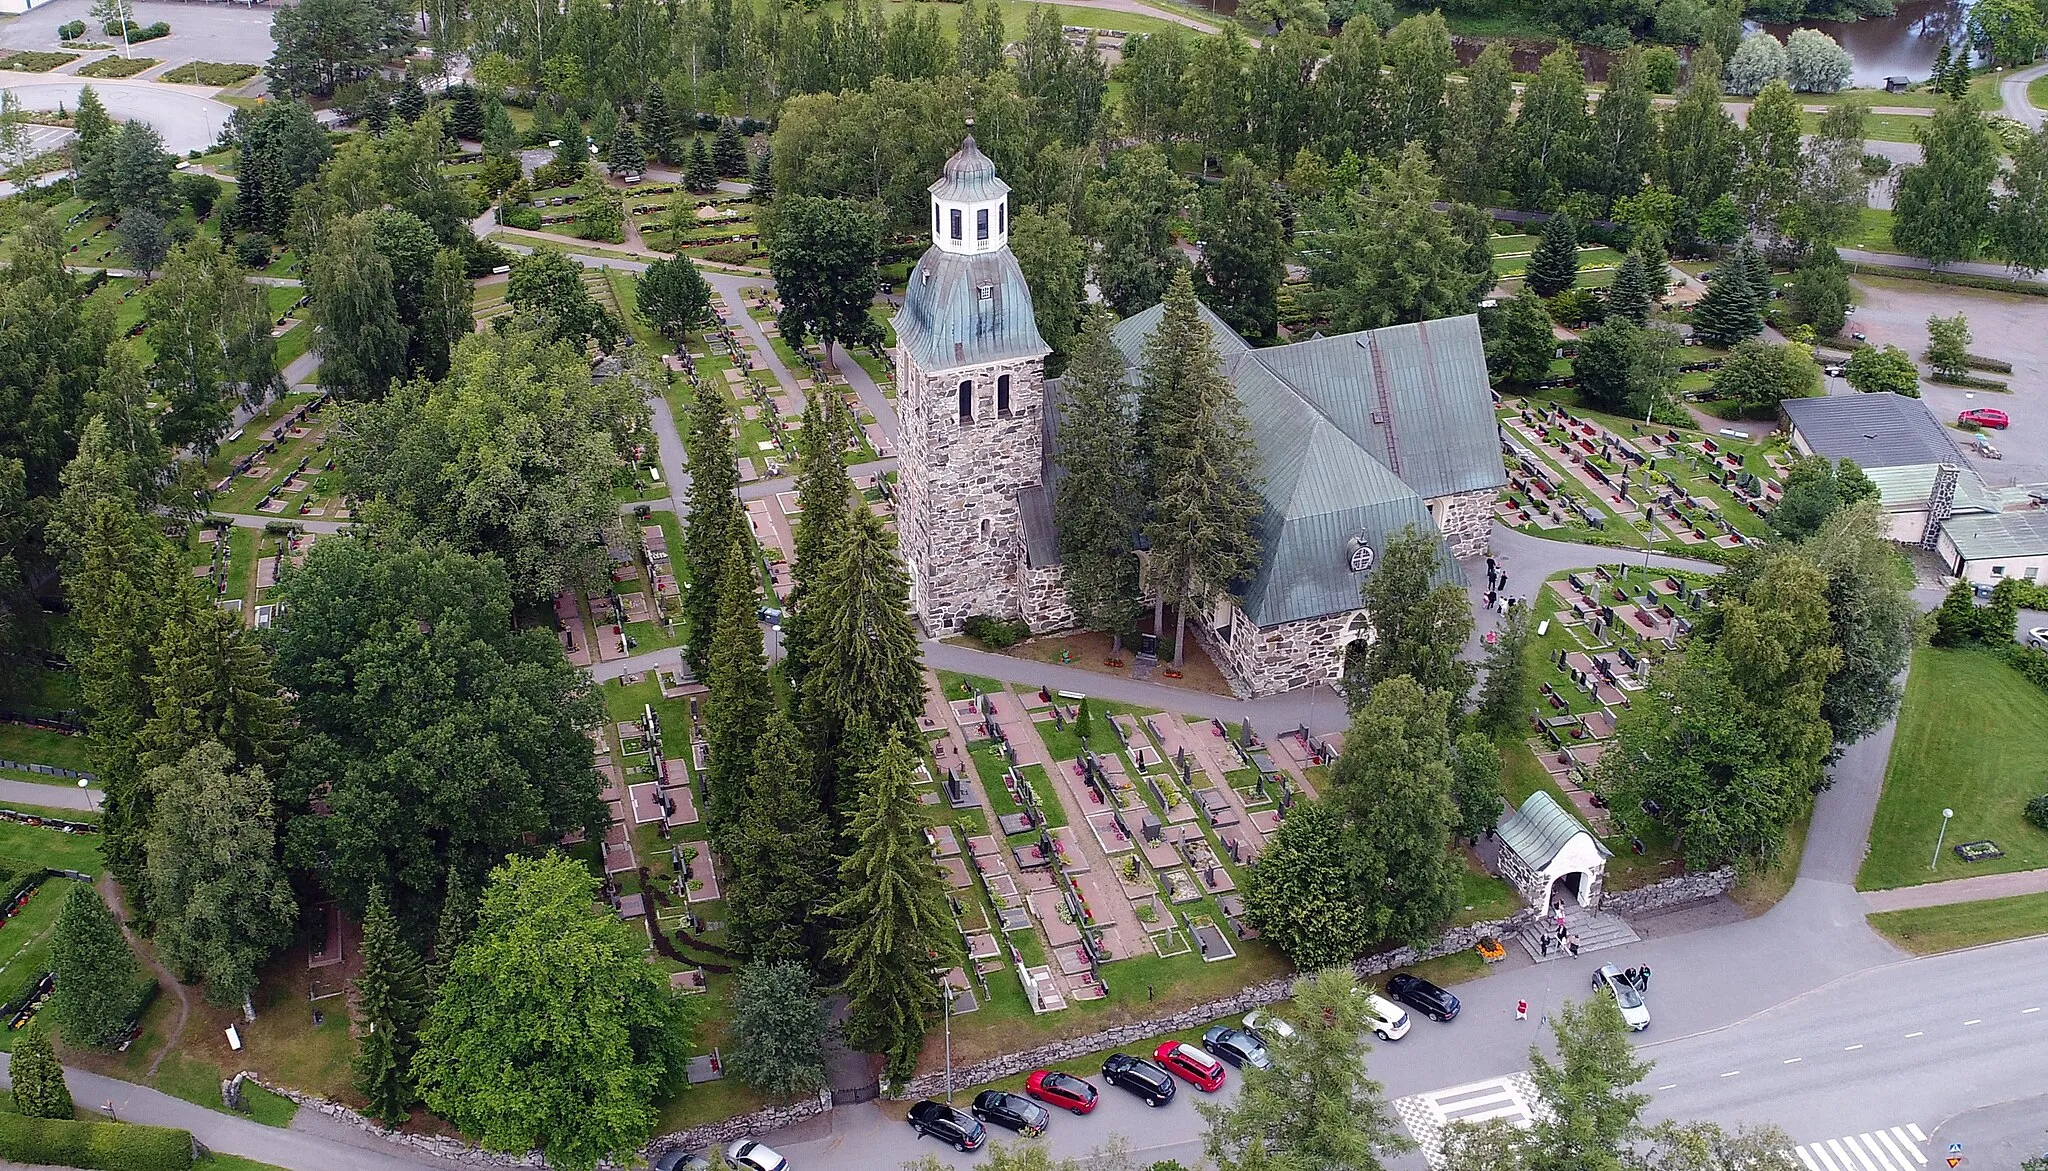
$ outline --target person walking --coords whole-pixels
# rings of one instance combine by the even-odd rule
[[[1574,935],[1567,939],[1567,946],[1570,953],[1573,958],[1578,958],[1580,951],[1580,944],[1578,940]]]
[[[1552,938],[1547,932],[1539,937],[1541,956],[1547,957],[1552,945]]]
[[[1651,971],[1649,965],[1644,964],[1637,971],[1637,986],[1639,991],[1646,992],[1650,981]]]
[[[1525,999],[1518,999],[1516,1007],[1515,1020],[1522,1021],[1526,1019],[1528,1008],[1527,1003]]]

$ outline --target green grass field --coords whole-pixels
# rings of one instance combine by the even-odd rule
[[[2037,109],[2048,109],[2048,76],[2043,76],[2030,83],[2027,93],[2029,103]]]
[[[1860,211],[1858,225],[1849,237],[1841,241],[1841,246],[1868,251],[1889,252],[1894,250],[1891,234],[1894,214],[1891,210],[1865,207]]]
[[[0,724],[0,758],[28,763],[49,765],[76,770],[91,771],[89,750],[86,738],[12,724]]]
[[[2048,933],[2048,894],[2035,894],[1874,914],[1867,917],[1871,927],[1907,950],[1922,955],[1959,949],[1992,942]]]
[[[1859,889],[1884,889],[1970,876],[2048,867],[2048,833],[2027,824],[2020,815],[2025,800],[2041,792],[2048,772],[2048,696],[1988,651],[1922,649],[1915,653],[1883,791],[1871,831],[1869,853],[1858,880]],[[1947,846],[1982,839],[1995,841],[2005,857],[1977,863],[1962,862]],[[1955,811],[1934,869],[1929,868],[1945,806]]]

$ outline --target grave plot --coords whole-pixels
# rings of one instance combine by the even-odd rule
[[[227,435],[207,470],[212,482],[211,507],[218,512],[269,516],[287,520],[297,518],[345,520],[352,514],[340,498],[340,476],[326,450],[326,421],[323,410],[331,400],[324,394],[286,396],[264,413]]]

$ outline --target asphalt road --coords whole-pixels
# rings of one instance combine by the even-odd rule
[[[60,105],[73,110],[85,85],[90,84],[116,120],[142,120],[158,130],[168,151],[180,155],[212,145],[233,109],[205,95],[205,91],[192,87],[109,79],[52,80],[51,75],[0,71],[0,86],[15,93],[25,109],[54,111]],[[37,19],[42,19],[42,9],[37,10]]]

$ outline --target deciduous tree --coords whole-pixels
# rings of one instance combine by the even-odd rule
[[[1070,355],[1086,302],[1086,284],[1090,255],[1087,241],[1074,232],[1064,207],[1056,207],[1047,215],[1029,207],[1011,212],[1009,244],[1032,294],[1033,316],[1042,339],[1059,356]]]
[[[850,200],[795,196],[779,201],[769,259],[783,306],[777,320],[783,334],[799,343],[813,335],[826,344],[864,345],[878,336],[880,328],[867,313],[877,288],[882,222],[868,207]]]
[[[1362,648],[1354,644],[1346,679],[1353,708],[1362,707],[1373,687],[1399,676],[1408,676],[1425,689],[1447,693],[1455,703],[1462,702],[1472,683],[1472,666],[1458,657],[1474,625],[1468,599],[1443,555],[1439,534],[1412,526],[1390,537],[1361,588],[1361,605],[1367,612],[1373,635]]]
[[[1993,185],[2000,172],[1997,146],[1981,114],[1969,102],[1944,102],[1918,134],[1922,146],[1923,162],[1901,169],[1895,194],[1892,241],[1900,250],[1928,260],[1937,268],[1953,262],[1970,260],[1980,255],[1993,223]]]
[[[1333,800],[1348,814],[1353,846],[1367,870],[1366,889],[1372,893],[1376,938],[1423,942],[1447,919],[1454,908],[1462,862],[1449,849],[1458,811],[1452,800],[1451,746],[1448,718],[1460,696],[1430,689],[1403,674],[1376,684],[1366,702],[1354,711],[1332,779]]]
[[[1529,675],[1526,654],[1530,636],[1528,606],[1515,605],[1510,607],[1492,642],[1487,646],[1483,661],[1485,675],[1475,716],[1478,726],[1493,732],[1507,732],[1519,727],[1524,716],[1522,706]]]
[[[1973,339],[1966,316],[1960,312],[1950,317],[1930,316],[1926,323],[1929,341],[1925,356],[1937,375],[1952,378],[1966,375],[1969,363],[1969,347]]]
[[[672,258],[651,261],[636,281],[636,310],[644,321],[678,347],[683,346],[687,333],[702,326],[710,310],[711,290],[688,256],[678,255]]]
[[[1716,397],[1733,400],[1749,413],[1774,412],[1781,400],[1819,395],[1822,391],[1821,371],[1806,350],[1790,344],[1771,344],[1752,339],[1737,343],[1714,374],[1712,387]]]
[[[1347,964],[1381,938],[1360,861],[1349,847],[1344,819],[1333,808],[1334,797],[1321,800],[1297,799],[1246,880],[1246,908],[1248,920],[1303,970]]]
[[[1550,363],[1558,346],[1549,315],[1541,300],[1533,291],[1525,289],[1514,297],[1502,300],[1497,305],[1480,310],[1481,333],[1484,339],[1489,371],[1495,381],[1527,386],[1548,377]]]
[[[2033,276],[2048,268],[2048,129],[2043,129],[2020,141],[2012,151],[2013,167],[2006,177],[1992,227],[1995,250],[2015,272]]]
[[[514,260],[507,287],[506,300],[546,342],[564,341],[579,348],[594,340],[600,350],[609,351],[616,342],[620,326],[607,309],[597,303],[582,279],[582,266],[555,249],[540,247],[529,255]]]

